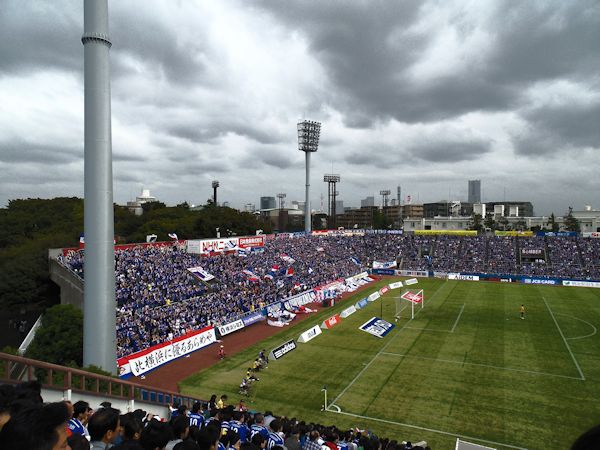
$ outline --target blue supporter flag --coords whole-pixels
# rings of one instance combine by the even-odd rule
[[[350,258],[354,264],[356,264],[358,266],[362,265],[361,264],[359,259],[353,256],[353,257]]]

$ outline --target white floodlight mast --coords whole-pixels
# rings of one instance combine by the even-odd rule
[[[112,174],[111,113],[110,90],[109,51],[111,44],[108,34],[108,7],[107,0],[84,0],[84,32],[81,40],[84,46],[84,107],[85,111],[84,128],[84,226],[85,252],[84,315],[84,345],[83,360],[84,366],[95,365],[112,373],[116,373],[116,325],[113,194]]]
[[[298,142],[299,150],[305,152],[306,168],[305,201],[305,234],[310,234],[312,230],[311,223],[310,192],[310,153],[316,152],[319,144],[321,123],[313,121],[305,120],[297,124],[298,136]]]

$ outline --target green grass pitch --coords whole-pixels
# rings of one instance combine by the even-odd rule
[[[375,315],[393,322],[395,301],[401,290],[391,291],[309,342],[302,344],[260,373],[248,399],[249,407],[260,410],[271,409],[277,414],[338,426],[367,428],[381,436],[416,441],[424,438],[434,450],[453,448],[457,437],[495,448],[567,449],[579,434],[600,422],[600,317],[600,291],[594,289],[426,279],[420,279],[417,287],[425,291],[425,309],[415,308],[416,316],[411,320],[407,308],[392,331],[383,340],[359,330],[359,326]],[[213,393],[227,393],[233,404],[240,398],[237,388],[246,369],[262,347],[269,350],[289,339],[296,339],[305,330],[392,281],[388,279],[373,284],[365,291],[281,333],[184,380],[180,385],[183,392],[207,398]],[[323,385],[327,385],[328,409],[321,412],[324,399]],[[519,319],[520,304],[527,308],[525,320]]]

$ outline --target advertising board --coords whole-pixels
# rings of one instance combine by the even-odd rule
[[[372,317],[371,319],[360,326],[359,329],[377,337],[382,338],[386,336],[395,326],[395,325],[377,317]]]
[[[241,320],[237,320],[232,322],[231,322],[218,327],[219,334],[222,336],[226,335],[244,328],[244,322]]]
[[[340,313],[340,317],[343,318],[345,318],[351,315],[357,311],[356,307],[353,305],[345,309]]]
[[[322,332],[321,328],[317,325],[316,325],[301,334],[298,340],[298,342],[303,343],[305,343],[311,340],[317,336],[322,333]]]
[[[281,358],[290,352],[297,348],[295,341],[292,339],[277,347],[273,349],[270,353],[270,358],[276,360]]]
[[[328,329],[330,329],[341,322],[341,318],[339,314],[337,314],[327,319],[322,323],[321,328]]]

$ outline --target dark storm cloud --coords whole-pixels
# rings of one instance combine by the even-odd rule
[[[386,144],[375,144],[365,151],[352,153],[345,159],[347,163],[359,166],[366,166],[371,165],[383,169],[389,168],[399,164],[415,164],[421,161],[436,163],[454,163],[469,160],[475,160],[491,151],[491,143],[480,140],[466,139],[462,140],[440,139],[434,139],[423,137],[418,142],[403,146],[393,146]]]
[[[80,39],[83,31],[82,26],[83,9],[82,2],[71,1],[33,2],[25,2],[18,0],[2,0],[0,7],[0,74],[7,74],[32,71],[44,68],[82,71],[83,66],[82,62],[83,48]]]
[[[124,151],[118,151],[120,152],[113,151],[113,161],[118,162],[142,162],[146,160],[146,158],[140,155],[135,154],[127,153]]]
[[[600,103],[590,105],[580,106],[548,107],[536,109],[523,113],[529,128],[522,134],[514,137],[515,150],[519,154],[527,156],[542,156],[574,149],[578,149],[590,147],[600,149]]]
[[[264,147],[252,147],[240,158],[239,163],[240,167],[247,169],[264,169],[265,166],[278,169],[288,169],[297,165],[299,160],[296,155],[284,147],[274,146],[266,146]]]
[[[24,141],[15,141],[11,142],[0,142],[0,162],[11,163],[22,163],[56,165],[66,164],[83,161],[84,154],[82,149],[32,143]]]
[[[490,151],[490,143],[481,141],[425,141],[410,148],[409,151],[413,156],[424,161],[440,163],[454,163],[463,161],[476,159]]]
[[[170,82],[184,85],[188,85],[207,81],[205,77],[207,56],[201,43],[206,42],[201,26],[196,30],[200,35],[193,42],[183,41],[178,34],[178,30],[162,17],[154,14],[149,10],[136,15],[126,14],[111,14],[111,37],[113,44],[111,51],[111,57],[115,60],[112,67],[114,75],[118,77],[127,73],[131,70],[124,58],[133,58],[144,63],[149,69],[162,72]]]
[[[211,143],[224,134],[222,132],[214,127],[207,128],[199,124],[195,125],[177,124],[166,128],[166,132],[171,136],[187,140],[194,143]]]
[[[209,123],[204,122],[193,125],[185,124],[178,124],[166,128],[167,133],[175,137],[185,139],[194,143],[214,143],[219,141],[219,139],[230,133],[246,137],[251,140],[263,144],[274,144],[283,142],[287,139],[273,130],[264,130],[258,125],[247,123],[242,123],[235,119],[230,119],[221,123],[217,122]]]
[[[302,31],[309,42],[316,58],[324,65],[333,85],[340,90],[334,98],[335,106],[344,114],[346,126],[366,128],[376,119],[394,118],[406,122],[432,121],[454,117],[473,111],[500,111],[512,108],[519,99],[524,85],[545,79],[565,76],[583,78],[597,73],[600,57],[597,48],[600,41],[600,4],[592,0],[582,2],[550,2],[546,3],[522,2],[508,2],[495,7],[492,18],[486,24],[470,24],[460,10],[461,4],[456,5],[448,23],[457,31],[458,39],[464,40],[483,26],[490,35],[490,48],[483,48],[476,61],[465,61],[465,66],[454,73],[432,78],[416,85],[408,73],[436,36],[428,27],[417,33],[408,27],[418,21],[427,21],[428,4],[419,2],[387,3],[388,8],[380,8],[383,2],[293,2],[263,2],[264,7]],[[431,62],[431,71],[435,72],[435,62]]]
[[[597,72],[600,62],[600,55],[597,50],[600,39],[600,3],[594,0],[585,0],[576,2],[505,2],[504,7],[497,8],[497,17],[493,25],[494,35],[497,45],[488,62],[489,79],[493,82],[501,84],[508,83],[514,84],[534,82],[540,80],[565,77],[584,78]]]

